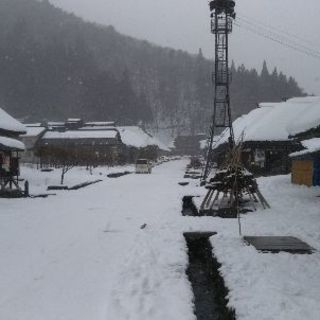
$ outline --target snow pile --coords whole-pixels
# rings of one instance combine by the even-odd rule
[[[243,141],[287,141],[289,137],[316,127],[320,125],[320,97],[304,97],[289,99],[288,101],[279,103],[261,103],[258,108],[254,109],[249,113],[235,120],[233,124],[234,129],[235,139],[238,140],[243,137]],[[217,146],[226,142],[227,142],[229,135],[228,128],[219,137],[217,143],[213,146]]]
[[[26,130],[24,125],[15,119],[2,109],[0,107],[0,129],[8,131],[11,131],[19,133],[24,133]]]
[[[230,290],[229,295],[230,305],[236,309],[237,319],[242,320],[271,319],[275,320],[286,319],[294,320],[309,319],[315,320],[319,318],[320,310],[320,271],[319,267],[320,261],[320,237],[319,233],[320,223],[319,199],[320,187],[309,188],[302,186],[297,186],[290,183],[290,175],[265,178],[260,178],[258,182],[262,192],[271,205],[271,209],[266,211],[261,210],[242,217],[242,223],[243,233],[247,236],[292,236],[297,237],[306,242],[318,251],[311,255],[295,255],[284,253],[275,254],[258,252],[254,247],[245,245],[241,238],[236,236],[236,228],[232,230],[232,225],[224,231],[220,229],[220,234],[211,238],[215,254],[222,265],[221,271]],[[233,235],[227,234],[233,230]]]
[[[290,157],[294,157],[307,154],[316,152],[320,151],[320,138],[313,138],[311,139],[302,141],[301,143],[306,149],[290,154]]]
[[[47,187],[51,185],[59,185],[61,178],[61,168],[52,168],[52,172],[43,172],[40,170],[36,170],[37,165],[20,165],[20,174],[23,179],[28,180],[30,187],[30,194],[39,194],[47,192]],[[70,187],[85,182],[90,181],[94,181],[106,178],[107,174],[126,171],[134,172],[134,165],[128,165],[126,166],[102,167],[91,168],[93,169],[89,170],[85,167],[75,167],[68,171],[64,178],[65,184]]]
[[[1,147],[7,148],[11,150],[20,151],[24,151],[25,149],[25,145],[20,141],[12,138],[4,137],[0,136],[0,147],[3,146]]]
[[[156,138],[150,135],[144,131],[144,130],[137,126],[124,126],[122,127],[117,127],[120,133],[122,142],[126,145],[138,148],[143,148],[149,146],[154,145],[158,146],[161,150],[167,151],[171,150],[164,144]]]
[[[118,131],[114,130],[97,130],[99,131],[91,130],[86,131],[74,130],[74,131],[70,130],[70,131],[61,132],[57,131],[49,131],[44,134],[43,139],[99,139],[99,138],[103,139],[107,139],[116,138],[118,134]]]

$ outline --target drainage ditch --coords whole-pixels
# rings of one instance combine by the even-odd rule
[[[192,285],[194,296],[195,314],[198,320],[234,320],[236,319],[234,310],[230,310],[227,306],[227,298],[228,290],[225,286],[224,281],[219,272],[220,265],[213,255],[212,248],[209,238],[215,233],[185,233],[184,235],[187,243],[189,255],[189,265],[187,271],[188,278]]]
[[[193,201],[194,196],[184,196],[182,200],[182,215],[185,216],[197,216],[199,215],[198,210]]]

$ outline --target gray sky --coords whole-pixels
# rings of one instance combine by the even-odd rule
[[[127,0],[123,1],[115,0],[50,0],[50,2],[66,10],[71,11],[87,20],[113,26],[122,33],[150,41],[156,44],[185,50],[196,54],[200,46],[207,57],[213,58],[213,38],[210,34],[209,27],[209,14],[207,0]],[[237,64],[243,63],[248,67],[261,68],[262,62],[266,58],[270,70],[275,66],[287,74],[294,76],[302,87],[309,93],[315,93],[320,95],[320,59],[315,59],[281,46],[235,26],[231,41],[231,56]],[[250,19],[251,23],[256,21],[309,41],[305,43],[299,39],[290,37],[300,44],[320,51],[320,0],[236,0],[236,9],[239,19]]]

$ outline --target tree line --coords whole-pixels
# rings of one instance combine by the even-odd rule
[[[14,115],[26,121],[59,120],[75,116],[90,120],[112,120],[122,124],[144,124],[154,128],[172,128],[176,134],[204,132],[211,120],[213,95],[212,76],[212,61],[204,58],[201,51],[195,56],[183,51],[159,47],[144,41],[121,35],[111,26],[103,26],[86,22],[72,14],[67,13],[51,5],[49,1],[23,0],[1,0],[0,5],[0,105]],[[232,77],[232,100],[235,117],[248,111],[261,101],[278,101],[284,98],[304,95],[293,77],[287,77],[276,69],[270,72],[265,62],[261,72],[254,69],[249,70],[243,65],[237,66],[233,63],[231,67]]]

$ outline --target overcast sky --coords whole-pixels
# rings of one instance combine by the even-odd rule
[[[156,44],[181,49],[195,53],[201,48],[206,56],[212,58],[214,46],[213,38],[210,34],[208,4],[208,0],[127,0],[123,1],[117,0],[50,0],[50,2],[66,10],[71,11],[87,20],[113,26],[122,33],[150,41]],[[301,45],[309,47],[320,52],[320,0],[236,0],[236,10],[239,18],[238,22],[244,24],[243,19],[249,20],[251,24],[262,23],[277,30],[281,30],[298,38],[289,37]],[[270,69],[276,66],[287,74],[294,76],[302,87],[309,93],[315,93],[320,95],[320,59],[315,59],[306,55],[299,53],[253,34],[242,28],[235,26],[231,41],[231,57],[238,64],[244,63],[248,67],[255,67],[261,69],[262,61],[266,59]],[[255,26],[254,30],[261,30]],[[301,38],[309,42],[302,42]]]

